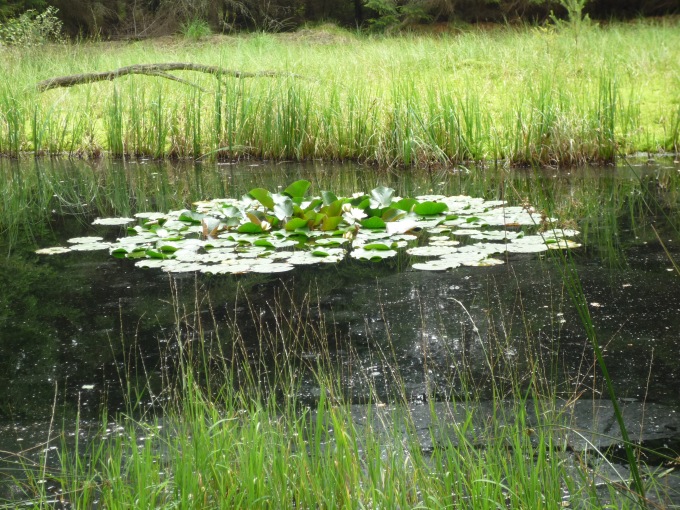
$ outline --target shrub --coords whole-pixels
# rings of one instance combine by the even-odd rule
[[[29,9],[19,16],[8,20],[0,26],[0,44],[20,46],[35,46],[51,42],[63,42],[62,29],[63,25],[60,19],[57,17],[58,9],[50,6],[44,11],[40,13],[33,9]]]

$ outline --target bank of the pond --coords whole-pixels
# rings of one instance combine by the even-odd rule
[[[35,48],[1,48],[0,72],[10,78],[0,83],[0,154],[16,156],[24,152],[44,155],[177,157],[207,160],[252,157],[282,160],[358,160],[386,166],[417,166],[477,161],[548,165],[613,161],[618,155],[642,151],[677,151],[680,140],[680,32],[676,19],[592,27],[577,34],[552,27],[509,28],[487,32],[474,30],[438,36],[371,37],[337,30],[305,31],[299,34],[259,34],[212,38],[197,42],[177,38],[125,43],[92,42]],[[184,71],[175,73],[182,83],[159,76],[129,75],[117,79],[38,92],[35,85],[42,80],[79,73],[113,71],[125,65],[186,61],[252,73],[275,71],[277,75],[239,78]]]

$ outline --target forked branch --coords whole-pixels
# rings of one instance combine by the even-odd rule
[[[139,64],[122,67],[112,71],[78,74],[51,78],[37,83],[36,87],[40,93],[54,88],[67,87],[101,81],[110,81],[120,77],[132,74],[140,74],[161,77],[194,86],[197,85],[167,73],[171,71],[193,71],[211,74],[218,78],[225,77],[245,78],[268,77],[300,77],[291,73],[275,71],[246,72],[242,71],[225,69],[220,67],[193,63],[157,63],[155,64]]]

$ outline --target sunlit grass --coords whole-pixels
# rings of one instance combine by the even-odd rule
[[[472,30],[455,35],[375,38],[337,31],[327,34],[256,34],[231,37],[217,36],[201,42],[173,39],[126,43],[85,43],[36,49],[2,48],[1,73],[12,78],[0,84],[0,153],[15,156],[24,151],[46,154],[98,155],[102,150],[116,156],[233,158],[247,156],[277,159],[352,159],[385,165],[421,165],[478,160],[501,160],[514,164],[565,164],[613,161],[618,153],[671,151],[677,149],[680,118],[680,38],[676,20],[663,22],[612,25],[588,30],[575,38],[571,33],[547,28],[507,28],[486,32]],[[33,88],[38,81],[56,76],[113,69],[130,64],[176,61],[195,62],[246,71],[274,70],[298,76],[216,80],[212,75],[181,74],[202,89],[150,76],[137,76],[39,93]]]

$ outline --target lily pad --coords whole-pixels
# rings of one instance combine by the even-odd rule
[[[35,251],[36,254],[49,255],[53,255],[66,253],[72,251],[71,249],[66,247],[56,246],[57,247],[52,247],[39,249]]]
[[[99,218],[95,219],[92,223],[94,225],[119,226],[125,225],[129,223],[136,221],[134,218],[128,218],[122,217],[120,218]]]

